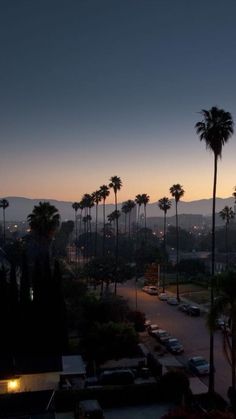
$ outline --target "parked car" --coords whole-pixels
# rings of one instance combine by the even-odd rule
[[[145,328],[148,328],[151,324],[151,320],[147,319],[146,319],[144,324]]]
[[[183,303],[185,304],[180,304],[178,308],[179,310],[185,313],[187,313],[190,306],[189,304]]]
[[[149,334],[149,335],[153,335],[153,332],[157,331],[158,329],[159,331],[159,326],[156,324],[150,324],[147,328],[147,330]]]
[[[97,400],[84,400],[79,402],[79,404],[76,404],[75,418],[82,419],[89,419],[87,418],[94,419],[104,419],[104,414],[102,409]]]
[[[162,329],[160,329],[155,331],[154,336],[159,342],[164,343],[166,342],[164,341],[166,341],[171,338],[171,337],[168,332]]]
[[[159,299],[162,301],[166,301],[168,297],[169,296],[165,293],[160,293],[159,295]]]
[[[184,348],[182,344],[179,342],[177,338],[169,338],[165,343],[166,348],[172,353],[175,354],[179,354],[184,352]]]
[[[188,364],[190,371],[198,375],[205,375],[209,374],[209,364],[203,357],[199,356],[196,356],[189,359]]]
[[[223,330],[227,329],[228,325],[227,327],[227,323],[225,319],[221,318],[217,318],[216,323],[216,327],[219,329]]]
[[[176,297],[170,297],[167,299],[167,303],[171,305],[178,305],[179,303],[179,302]]]
[[[158,295],[158,288],[155,286],[145,286],[141,289],[145,292],[151,295]]]
[[[190,305],[187,311],[187,313],[191,316],[196,316],[194,317],[200,316],[200,308],[196,306],[192,305]]]

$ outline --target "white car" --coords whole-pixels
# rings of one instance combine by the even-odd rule
[[[171,305],[178,305],[179,303],[179,302],[176,297],[170,297],[167,299],[167,303]]]
[[[201,375],[205,375],[209,374],[209,369],[210,367],[208,361],[207,361],[201,356],[196,356],[189,359],[188,364],[189,368],[194,374]]]
[[[142,292],[143,291],[149,294],[150,295],[158,295],[158,288],[155,286],[145,286],[142,288]]]
[[[158,330],[159,330],[159,328],[157,324],[150,324],[147,328],[149,334],[151,335]]]
[[[162,301],[167,301],[168,297],[169,296],[165,293],[160,293],[159,295],[159,299]]]

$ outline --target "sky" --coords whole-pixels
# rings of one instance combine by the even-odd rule
[[[70,201],[79,201],[84,193],[90,193],[109,182],[109,178],[114,175],[121,176],[123,186],[119,194],[119,201],[133,199],[137,193],[149,193],[151,202],[168,195],[170,186],[179,182],[185,189],[184,201],[211,197],[212,192],[213,156],[199,140],[194,128],[195,123],[201,119],[200,110],[217,106],[231,112],[236,122],[236,0],[82,0],[0,0],[0,47],[1,55],[0,78],[0,196],[19,196]],[[230,197],[236,182],[235,164],[236,154],[235,134],[224,147],[222,159],[219,164],[217,196]],[[113,202],[112,194],[107,202]]]

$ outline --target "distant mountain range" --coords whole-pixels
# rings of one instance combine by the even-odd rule
[[[28,215],[32,212],[34,206],[37,205],[41,201],[48,201],[59,210],[62,220],[74,220],[74,211],[72,208],[72,202],[49,199],[32,199],[20,197],[5,197],[9,202],[9,206],[6,210],[6,221],[22,221],[26,220]],[[180,201],[179,204],[179,214],[200,214],[206,216],[211,214],[212,199],[200,199],[202,200],[188,201],[190,202]],[[216,198],[216,213],[223,209],[226,205],[234,207],[234,197],[228,198]],[[163,213],[159,208],[156,201],[155,203],[148,204],[147,209],[147,217],[157,217],[163,215]],[[106,214],[111,213],[114,209],[114,204],[106,204]],[[175,211],[174,202],[172,202],[172,207],[168,212],[168,216],[173,216]],[[101,221],[102,218],[102,205],[99,205],[98,217]],[[92,212],[92,216],[95,217],[95,210],[93,207]],[[119,204],[119,209],[121,208],[121,204]],[[1,219],[1,213],[0,215],[0,221]]]

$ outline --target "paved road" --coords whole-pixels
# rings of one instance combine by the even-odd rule
[[[137,298],[138,310],[142,311],[146,314],[146,318],[150,319],[154,323],[166,330],[173,336],[178,338],[183,344],[185,349],[185,356],[176,356],[181,361],[186,361],[186,355],[188,358],[198,354],[209,360],[209,334],[206,325],[206,319],[204,316],[198,317],[191,317],[179,311],[177,307],[168,305],[165,301],[160,301],[157,296],[151,296],[138,289],[137,294]],[[216,371],[215,378],[215,389],[227,400],[227,390],[230,385],[231,377],[231,373],[230,368],[224,356],[222,349],[222,332],[218,330],[215,334],[215,367]],[[128,299],[131,307],[135,308],[135,290],[133,281],[130,281],[125,284],[118,287],[118,293]],[[208,378],[205,377],[201,380],[208,386]]]

